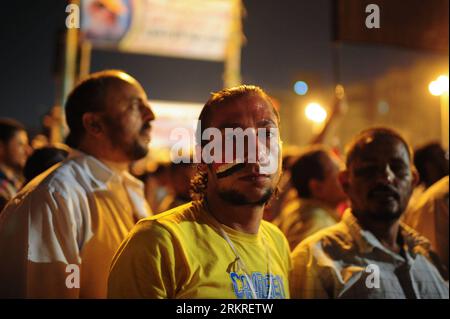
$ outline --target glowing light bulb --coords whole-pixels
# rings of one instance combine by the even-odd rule
[[[308,119],[316,123],[320,123],[324,122],[327,117],[327,113],[326,110],[319,104],[314,102],[309,104],[308,104],[306,108],[305,109],[305,114]]]

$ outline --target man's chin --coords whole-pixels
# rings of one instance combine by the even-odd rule
[[[143,146],[139,145],[140,146],[136,146],[132,152],[132,156],[133,160],[139,160],[147,156],[149,149],[147,145]]]

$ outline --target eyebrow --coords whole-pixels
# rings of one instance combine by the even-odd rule
[[[265,126],[272,125],[277,126],[275,122],[273,120],[269,119],[264,119],[260,121],[256,124],[259,126]]]
[[[275,122],[273,120],[269,119],[264,119],[256,123],[258,127],[263,127],[267,126],[272,125],[276,127],[277,126]],[[225,123],[221,125],[218,127],[219,129],[232,128],[238,128],[243,127],[243,125],[235,122],[236,123]]]
[[[402,163],[407,165],[411,163],[409,161],[405,163],[405,159],[397,156],[398,157],[392,157],[389,159],[389,163]],[[372,164],[377,162],[379,161],[375,158],[374,157],[362,156],[360,159],[366,163]]]

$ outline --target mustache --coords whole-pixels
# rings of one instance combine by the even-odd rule
[[[151,122],[147,122],[143,124],[141,130],[142,131],[147,130],[145,129],[150,129],[151,127]]]
[[[397,199],[401,198],[400,197],[400,195],[398,191],[393,186],[389,185],[388,185],[381,184],[377,185],[369,191],[368,195],[369,197],[373,197],[378,193],[383,193],[392,196]]]
[[[224,165],[224,167],[216,172],[217,177],[219,178],[223,178],[231,175],[245,168],[246,164],[247,163],[236,163],[238,164]]]

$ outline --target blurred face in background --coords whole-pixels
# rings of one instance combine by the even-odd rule
[[[323,180],[319,180],[315,179],[311,181],[310,186],[313,198],[325,203],[334,208],[335,207],[347,199],[346,195],[339,180],[339,174],[343,166],[342,161],[334,154],[330,152],[326,152],[321,157],[321,164],[323,168],[324,176]]]
[[[29,144],[27,132],[21,130],[16,132],[10,140],[6,143],[0,142],[0,158],[3,164],[17,171],[21,171],[24,167],[27,159],[31,153],[32,150]]]

